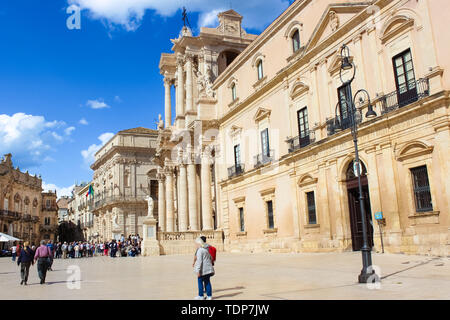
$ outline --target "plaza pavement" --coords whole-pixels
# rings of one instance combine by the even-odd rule
[[[450,257],[437,257],[384,254],[373,254],[373,261],[381,270],[382,280],[380,289],[372,290],[356,282],[361,266],[361,254],[357,252],[339,253],[281,254],[270,253],[262,254],[245,254],[217,253],[216,274],[212,279],[214,299],[246,299],[298,299],[302,300],[313,299],[450,299]],[[55,260],[52,271],[47,274],[47,284],[40,286],[36,266],[31,266],[28,287],[20,286],[20,268],[8,258],[0,258],[0,300],[9,299],[150,299],[162,300],[171,299],[193,299],[196,294],[196,280],[192,270],[193,255],[175,255],[158,257],[116,258],[102,257],[60,260]],[[71,281],[68,270],[76,270],[78,266],[82,276],[79,281]],[[73,289],[67,288],[72,284]]]

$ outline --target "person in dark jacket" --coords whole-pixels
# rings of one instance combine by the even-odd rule
[[[33,257],[34,259],[34,254],[33,250],[29,247],[29,243],[25,241],[24,246],[24,247],[19,256],[17,263],[21,268],[21,285],[27,285],[27,282],[29,274],[29,270],[31,265],[34,264]]]

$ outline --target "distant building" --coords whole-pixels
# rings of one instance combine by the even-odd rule
[[[24,241],[28,241],[33,244],[37,244],[42,239],[48,239],[55,240],[56,233],[55,232],[58,224],[57,217],[56,192],[50,192],[42,193],[42,180],[39,176],[31,176],[28,172],[22,173],[19,168],[13,168],[12,154],[6,154],[0,163],[0,231],[7,234],[11,235]]]
[[[69,210],[69,203],[73,198],[68,196],[64,196],[57,200],[58,212],[58,222],[61,223],[68,220]]]
[[[143,128],[135,128],[119,132],[104,145],[95,155],[95,163],[90,167],[94,170],[93,183],[94,194],[87,211],[95,213],[93,236],[102,241],[120,237],[123,233],[126,237],[132,234],[143,235],[143,220],[147,213],[147,196],[151,194],[156,204],[158,197],[158,182],[156,176],[156,167],[151,161],[154,156],[158,131]],[[157,213],[157,204],[154,209]]]

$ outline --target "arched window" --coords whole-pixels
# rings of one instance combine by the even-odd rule
[[[262,60],[259,60],[257,64],[258,78],[258,80],[260,80],[264,77],[263,70],[263,64]]]
[[[235,101],[237,98],[236,89],[236,85],[234,82],[231,87],[232,99],[232,101]]]
[[[291,38],[292,39],[293,49],[294,53],[298,51],[300,48],[300,36],[298,28],[293,34]]]

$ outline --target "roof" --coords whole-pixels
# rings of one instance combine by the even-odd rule
[[[117,132],[120,134],[126,133],[135,134],[158,134],[158,132],[159,131],[146,128],[140,127],[136,127],[138,128],[135,128],[124,130]]]

